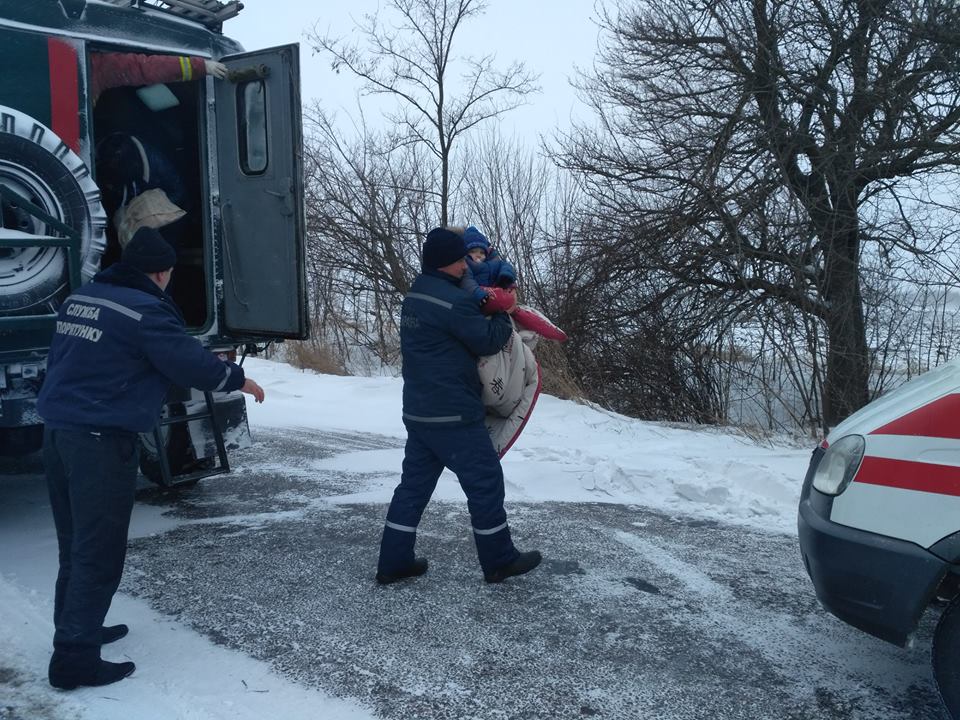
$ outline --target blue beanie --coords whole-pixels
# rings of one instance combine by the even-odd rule
[[[438,227],[428,232],[422,251],[422,268],[435,270],[452,264],[463,258],[466,254],[463,238],[458,234],[445,228]]]
[[[471,225],[466,228],[463,234],[464,243],[467,250],[475,248],[483,248],[484,250],[488,250],[490,245],[487,239],[476,227]]]
[[[123,263],[146,273],[151,273],[165,271],[173,268],[176,263],[177,257],[175,250],[162,236],[157,230],[149,227],[141,227],[123,249],[121,259]]]

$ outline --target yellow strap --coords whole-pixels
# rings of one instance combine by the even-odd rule
[[[186,81],[192,80],[192,65],[189,57],[181,56],[180,55],[179,59],[181,67],[182,79]]]

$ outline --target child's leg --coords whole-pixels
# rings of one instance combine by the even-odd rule
[[[559,328],[554,325],[544,316],[535,310],[526,306],[518,306],[511,315],[516,324],[523,329],[535,332],[547,339],[562,342],[567,340],[567,335]]]

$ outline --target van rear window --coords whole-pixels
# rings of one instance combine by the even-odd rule
[[[247,175],[262,175],[268,167],[268,150],[266,110],[266,88],[263,80],[254,80],[237,86],[238,118],[239,125],[238,132],[241,170]]]

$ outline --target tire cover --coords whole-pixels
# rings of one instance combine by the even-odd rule
[[[100,258],[105,248],[106,215],[100,202],[100,194],[87,165],[50,129],[22,112],[0,105],[0,183],[35,201],[50,215],[76,230],[81,238],[81,278],[85,283],[98,271]],[[7,314],[20,313],[53,312],[69,291],[66,250],[61,248],[17,248],[12,250],[0,248],[0,312]],[[4,212],[0,225],[32,234],[61,235],[41,221],[4,203]]]

